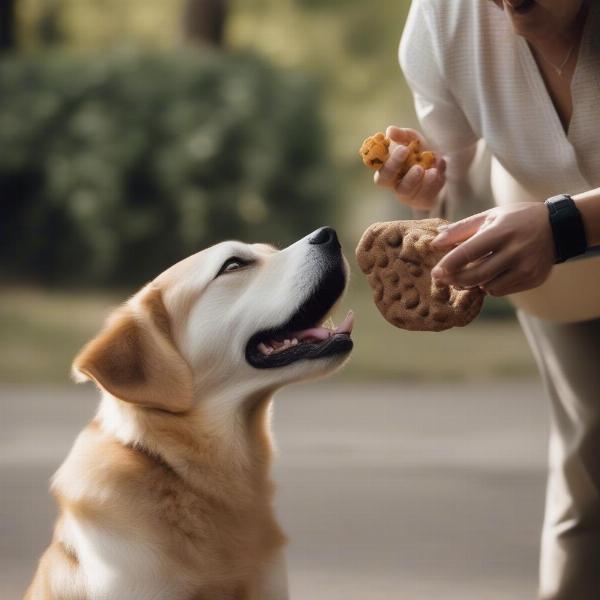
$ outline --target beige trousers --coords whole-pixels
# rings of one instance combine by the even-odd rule
[[[547,600],[600,600],[600,319],[568,324],[560,324],[535,318],[520,311],[518,316],[533,351],[551,402],[552,412],[549,457],[549,470],[540,564],[540,598]]]

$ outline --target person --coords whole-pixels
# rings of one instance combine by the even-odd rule
[[[600,254],[591,250],[600,243],[600,2],[580,0],[413,0],[400,45],[400,64],[414,97],[422,132],[391,126],[386,131],[392,141],[389,158],[375,176],[376,184],[393,189],[399,200],[429,214],[452,213],[463,199],[482,193],[476,178],[486,175],[495,207],[448,225],[433,241],[438,248],[450,250],[431,272],[435,279],[460,287],[478,286],[493,296],[509,296],[515,306],[552,402],[549,474],[540,563],[539,598],[558,600],[597,600],[600,596]],[[400,178],[409,142],[416,138],[436,153],[436,165],[425,171],[417,164]]]

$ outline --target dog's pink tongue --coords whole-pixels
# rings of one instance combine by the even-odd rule
[[[312,328],[293,333],[293,337],[294,337],[301,341],[305,339],[312,339],[320,341],[324,341],[334,334],[341,333],[351,333],[354,325],[354,315],[352,311],[349,310],[343,322],[334,330],[323,327]]]
[[[332,332],[328,329],[323,327],[318,327],[316,328],[312,328],[300,331],[293,334],[293,338],[294,337],[301,341],[308,338],[321,341],[326,339],[330,336]]]

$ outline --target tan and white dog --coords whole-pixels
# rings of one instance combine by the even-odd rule
[[[52,490],[61,508],[52,542],[42,557],[26,598],[34,600],[281,600],[288,597],[282,550],[285,538],[272,513],[273,486],[268,475],[271,453],[269,416],[272,392],[288,383],[328,374],[343,363],[351,351],[352,314],[334,331],[321,325],[344,291],[348,272],[334,229],[322,228],[281,251],[267,245],[224,242],[185,259],[148,284],[112,315],[103,331],[82,350],[72,365],[78,379],[92,379],[101,390],[101,403],[96,417],[79,435],[69,455],[53,478]]]

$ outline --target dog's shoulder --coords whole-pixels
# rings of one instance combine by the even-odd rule
[[[79,435],[66,459],[53,477],[51,490],[62,507],[68,506],[72,509],[100,511],[103,506],[112,506],[111,500],[115,494],[121,496],[136,495],[155,482],[157,470],[161,470],[161,465],[145,454],[125,444],[103,431],[97,421],[92,421]]]
[[[169,498],[171,488],[179,485],[179,479],[165,463],[134,445],[125,443],[107,431],[95,419],[78,436],[69,454],[53,478],[51,489],[61,510],[65,526],[60,528],[64,535],[77,546],[81,545],[77,540],[86,539],[87,546],[95,548],[94,553],[105,554],[108,547],[113,555],[121,553],[121,548],[138,548],[137,555],[144,556],[146,552],[143,548],[149,548],[174,535],[165,527],[164,510],[164,498]],[[131,561],[134,557],[123,556],[124,562]]]

